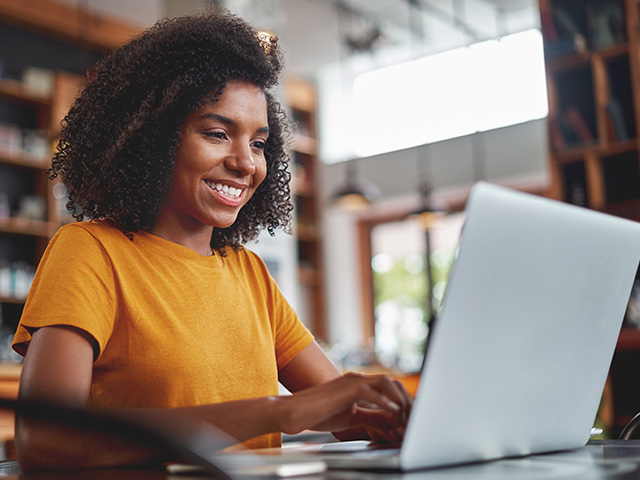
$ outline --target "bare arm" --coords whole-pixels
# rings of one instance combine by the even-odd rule
[[[342,412],[343,418],[331,416],[313,427],[318,430],[332,430],[335,436],[340,440],[371,439],[379,442],[400,440],[404,434],[404,427],[413,402],[412,398],[399,382],[392,382],[384,377],[380,377],[389,382],[388,388],[394,390],[392,397],[402,413],[401,425],[397,425],[384,409],[374,408],[380,404],[373,402],[367,404],[362,397],[348,411]],[[300,400],[304,399],[301,394],[304,390],[329,382],[336,385],[341,385],[335,380],[341,377],[341,373],[324,353],[318,344],[314,341],[303,350],[287,365],[279,373],[279,378],[282,384],[290,390]],[[339,392],[326,392],[327,397],[334,397]],[[347,417],[350,429],[343,427]],[[353,382],[352,378],[346,382]],[[316,394],[317,389],[311,391]]]
[[[306,347],[283,368],[279,371],[279,380],[290,392],[297,392],[332,380],[341,376],[340,372],[325,354],[315,340]]]
[[[85,332],[68,327],[46,327],[34,332],[25,360],[20,381],[19,399],[53,404],[73,408],[84,408],[87,403],[91,382],[95,340]],[[138,445],[133,445],[122,439],[33,420],[18,416],[16,420],[16,445],[19,462],[24,471],[42,468],[52,468],[72,466],[121,465],[142,463],[155,457],[161,452],[155,452]]]
[[[295,395],[282,397],[268,397],[192,407],[168,409],[123,409],[112,412],[124,418],[133,416],[171,424],[196,419],[209,422],[240,441],[271,432],[297,433],[308,428],[335,430],[347,428],[360,422],[383,423],[386,428],[394,428],[402,424],[402,395],[397,392],[394,382],[384,377],[340,376],[327,358],[317,361],[329,363],[306,378],[298,370],[321,351],[316,345],[292,363],[283,376],[292,388],[306,388]],[[85,407],[89,396],[91,382],[94,346],[92,338],[82,331],[65,327],[46,327],[34,332],[25,360],[20,388],[20,399],[44,402],[70,407]],[[16,440],[20,466],[26,471],[47,468],[129,465],[166,459],[166,453],[100,434],[72,430],[54,425],[45,425],[20,418],[16,424]],[[364,418],[354,405],[361,400],[380,406],[381,411],[374,419]]]

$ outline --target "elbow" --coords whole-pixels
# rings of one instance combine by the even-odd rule
[[[25,473],[62,468],[72,468],[84,465],[78,462],[81,458],[73,458],[73,455],[69,455],[67,432],[61,430],[51,423],[27,419],[16,414],[15,433],[15,443],[17,459],[21,471]]]
[[[15,442],[17,458],[21,471],[25,473],[52,468],[52,466],[48,466],[44,460],[48,457],[47,453],[42,450],[42,446],[38,441],[39,434],[33,423],[17,416],[15,428]]]
[[[170,459],[166,451],[139,443],[119,435],[112,435],[54,423],[29,419],[17,416],[15,436],[17,458],[21,470],[25,473],[46,470],[101,467],[115,467],[130,466],[153,463],[159,464]]]

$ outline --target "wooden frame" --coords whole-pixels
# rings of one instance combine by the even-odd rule
[[[99,50],[111,50],[121,45],[142,31],[141,27],[118,20],[74,6],[56,2],[51,0],[0,0],[0,15],[4,22],[16,24],[19,26],[33,29],[47,35],[69,40],[75,43],[85,42]]]

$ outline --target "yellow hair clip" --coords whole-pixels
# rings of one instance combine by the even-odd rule
[[[267,55],[272,53],[272,52],[277,46],[278,40],[276,36],[265,30],[262,30],[257,32],[257,37],[263,49]]]

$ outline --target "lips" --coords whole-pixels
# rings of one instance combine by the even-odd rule
[[[231,199],[238,199],[242,195],[243,189],[234,187],[229,185],[217,182],[216,183],[205,180],[205,182],[209,188]]]

